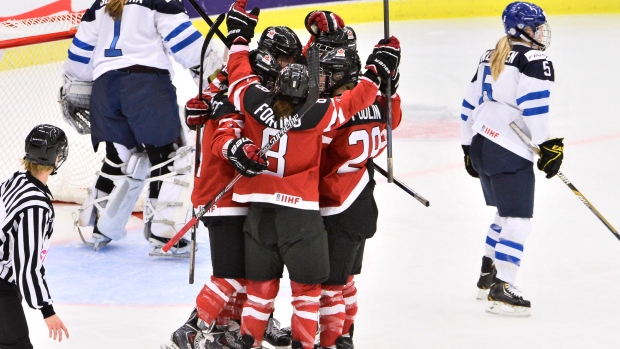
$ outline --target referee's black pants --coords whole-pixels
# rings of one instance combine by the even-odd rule
[[[0,279],[0,349],[32,349],[33,347],[29,338],[29,332],[24,312],[21,304],[22,298],[19,289],[16,285]]]

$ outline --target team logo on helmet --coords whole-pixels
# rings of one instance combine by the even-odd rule
[[[268,38],[273,39],[276,33],[275,29],[271,29],[271,31],[270,29],[266,35]]]
[[[341,48],[336,51],[336,56],[341,57],[345,57],[345,50],[342,48]]]
[[[271,59],[272,59],[271,55],[263,55],[262,57],[262,61],[265,63],[269,64],[271,63]]]
[[[349,40],[354,39],[355,39],[355,38],[352,31],[349,29],[347,29],[347,37]]]

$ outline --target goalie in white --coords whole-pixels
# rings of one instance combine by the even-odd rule
[[[188,70],[199,65],[203,36],[192,26],[181,1],[154,0],[148,3],[112,0],[105,2],[95,2],[86,10],[68,53],[68,58],[63,67],[66,80],[61,92],[64,117],[77,129],[76,119],[88,114],[90,123],[88,128],[95,151],[101,142],[106,143],[106,157],[98,178],[80,212],[78,223],[82,226],[94,226],[92,242],[84,241],[97,249],[113,240],[120,240],[126,235],[125,226],[145,184],[149,183],[149,194],[145,204],[145,235],[156,252],[183,225],[191,211],[189,196],[192,185],[191,162],[191,148],[183,144],[175,89],[172,83],[172,64],[169,56]],[[209,58],[208,67],[221,67],[221,57],[213,45],[209,45],[205,57]],[[173,255],[184,255],[189,252],[188,240],[181,240],[173,251]],[[85,87],[92,81],[92,94],[87,109],[84,102],[88,92]]]

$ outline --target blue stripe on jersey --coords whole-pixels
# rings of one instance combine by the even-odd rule
[[[497,251],[495,251],[495,259],[501,261],[503,261],[514,264],[518,266],[520,266],[520,259],[516,257],[508,255],[505,254]]]
[[[467,121],[468,120],[468,116],[464,114],[461,114],[461,118],[463,121]]]
[[[469,103],[464,99],[462,105],[464,107],[468,109],[474,110],[475,108],[474,106]]]
[[[175,53],[183,49],[202,37],[201,33],[197,31],[196,31],[191,35],[187,37],[187,38],[175,45],[171,47],[171,53]]]
[[[188,21],[181,24],[169,33],[164,39],[165,42],[167,42],[177,36],[186,29],[192,25],[190,21]]]
[[[521,97],[516,100],[518,106],[519,105],[525,101],[529,101],[533,100],[546,98],[550,97],[550,93],[549,90],[543,90],[545,91],[541,91],[529,93]]]
[[[83,50],[88,51],[94,51],[94,49],[95,47],[80,40],[76,37],[74,37],[72,43],[75,46]]]
[[[90,59],[90,58],[82,56],[77,55],[68,50],[68,57],[69,59],[80,63],[87,64],[89,63]]]
[[[498,225],[494,224],[491,224],[490,228],[494,231],[498,233],[500,233],[502,231],[502,227]]]
[[[544,106],[533,108],[528,108],[523,110],[523,115],[524,117],[528,116],[532,116],[544,114],[549,112],[549,106],[547,105],[548,106]]]

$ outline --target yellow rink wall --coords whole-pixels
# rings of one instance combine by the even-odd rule
[[[494,16],[501,16],[502,11],[510,1],[492,0],[389,0],[390,21],[441,19]],[[339,14],[347,24],[351,24],[367,22],[383,22],[383,1],[342,1],[341,2],[323,3],[262,10],[259,18],[259,22],[256,32],[260,33],[266,27],[270,25],[284,25],[296,29],[303,28],[303,20],[309,11],[317,9],[328,10]],[[568,14],[587,14],[620,13],[620,0],[539,0],[534,2],[543,8],[548,16]],[[193,24],[203,33],[209,29],[202,19],[196,19]],[[225,33],[225,24],[220,29]]]

